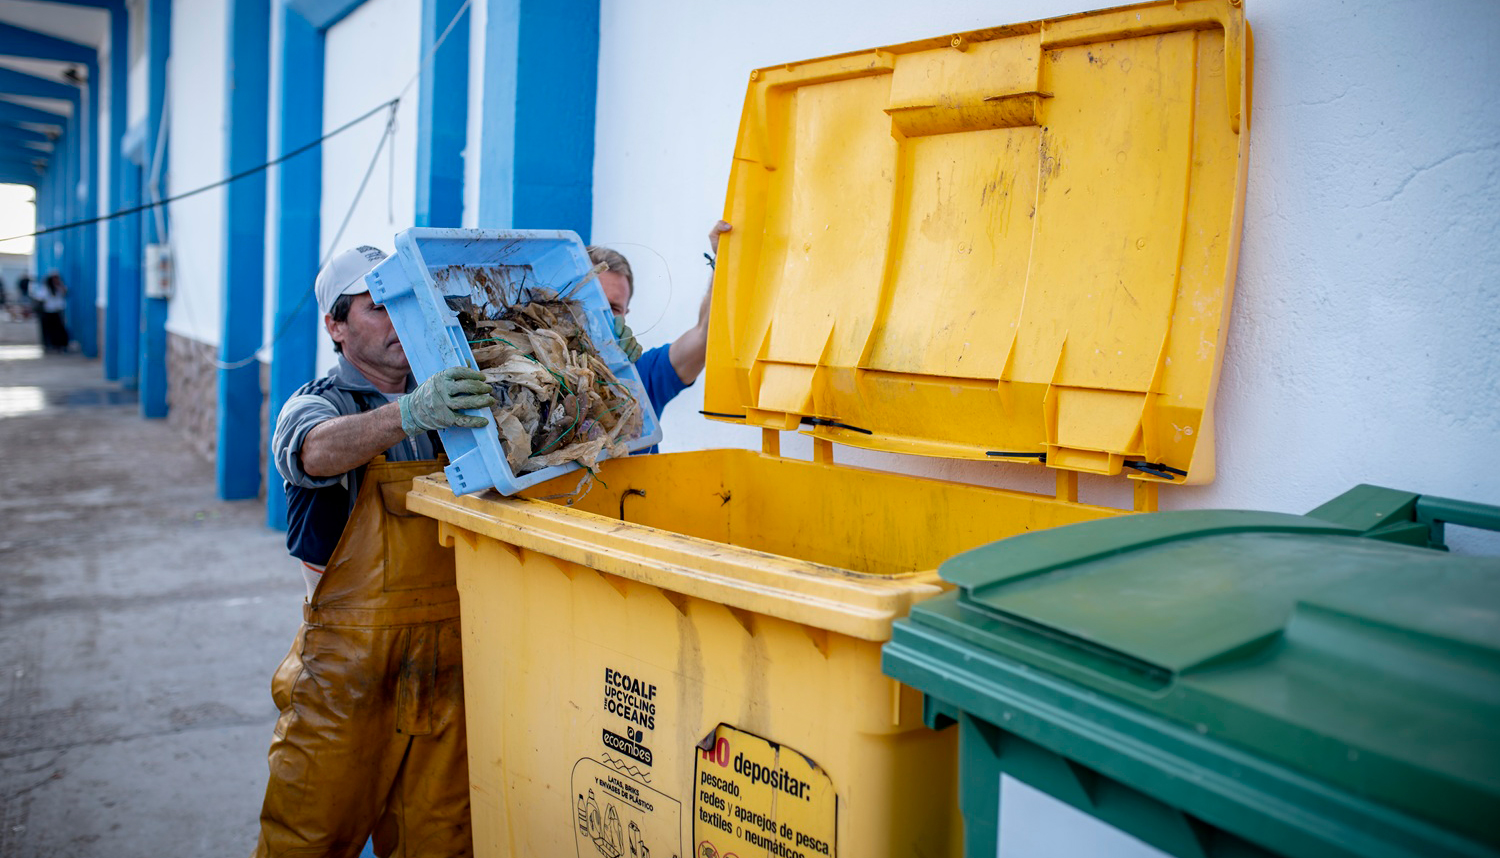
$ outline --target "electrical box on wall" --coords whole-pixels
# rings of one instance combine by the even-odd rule
[[[172,293],[172,277],[171,254],[169,246],[160,244],[146,245],[145,254],[144,291],[147,298],[170,298]]]

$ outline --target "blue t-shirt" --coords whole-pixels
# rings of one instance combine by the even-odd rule
[[[669,345],[663,345],[642,353],[635,365],[644,385],[654,411],[659,417],[666,404],[689,386],[681,381],[669,358]]]
[[[653,409],[659,420],[663,407],[690,385],[681,381],[669,358],[669,345],[663,345],[644,352],[635,364]],[[657,446],[637,452],[641,454],[657,452]]]

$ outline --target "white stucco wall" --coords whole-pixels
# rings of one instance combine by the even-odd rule
[[[391,253],[394,233],[413,225],[415,206],[415,174],[418,85],[412,82],[399,107],[394,141],[385,145],[358,205],[354,205],[355,195],[374,156],[385,127],[384,113],[326,142],[323,147],[323,195],[321,211],[322,256],[361,244],[373,244]],[[369,0],[327,32],[325,47],[324,130],[328,132],[402,92],[420,68],[420,0]],[[317,371],[323,372],[335,362],[327,331],[321,331]],[[334,239],[351,206],[353,213],[341,238]]]
[[[468,9],[469,36],[468,110],[464,159],[464,179],[462,227],[475,229],[478,225],[481,172],[480,154],[483,131],[483,94],[486,57],[485,30],[487,19],[487,4],[475,2]]]
[[[1163,488],[1162,508],[1240,507],[1302,512],[1360,482],[1500,504],[1500,191],[1500,110],[1492,98],[1500,71],[1500,12],[1487,0],[1434,4],[1411,0],[1305,4],[1288,0],[1245,0],[1256,48],[1250,170],[1239,276],[1217,406],[1218,478],[1211,486]],[[634,264],[639,284],[631,320],[646,346],[668,341],[692,323],[705,278],[703,234],[722,208],[747,72],[753,67],[1092,9],[1076,0],[956,0],[931,9],[898,0],[841,0],[813,5],[773,0],[754,9],[662,0],[649,4],[603,0],[593,234],[600,243],[617,242]],[[837,460],[1050,492],[1051,475],[1040,468],[872,455],[840,447]],[[758,432],[702,420],[700,383],[666,408],[664,450],[759,444]],[[1127,481],[1084,478],[1082,500],[1129,506]],[[1458,548],[1500,553],[1500,540],[1453,530]],[[784,432],[783,451],[805,457],[811,445]],[[1411,50],[1411,45],[1442,45],[1441,62]]]
[[[227,0],[199,0],[191,3],[174,3],[171,48],[167,77],[168,168],[161,195],[175,195],[220,181],[226,174],[226,103]],[[225,192],[222,186],[168,205],[168,236],[173,256],[174,288],[166,325],[169,332],[213,345],[219,344],[223,261]],[[153,152],[146,152],[145,182],[149,182]]]
[[[144,0],[127,0],[126,6],[129,25],[129,49],[127,107],[127,132],[135,127],[146,115],[147,107],[149,60],[146,43],[146,25],[147,9]]]
[[[127,132],[144,120],[147,108],[146,101],[147,93],[148,60],[143,54],[132,61],[128,73],[127,118]]]

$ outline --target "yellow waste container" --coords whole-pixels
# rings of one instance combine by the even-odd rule
[[[1227,0],[1187,0],[978,31],[752,71],[733,164],[713,300],[705,416],[763,428],[763,450],[715,450],[604,461],[588,494],[568,505],[577,473],[529,488],[522,497],[455,496],[440,475],[416,481],[408,508],[441,521],[440,537],[455,546],[463,628],[475,841],[478,856],[684,857],[956,855],[961,848],[954,736],[923,727],[920,693],[882,675],[879,658],[893,621],[943,587],[933,570],[952,554],[1015,534],[1126,512],[1077,502],[1079,472],[1134,480],[1137,510],[1154,509],[1158,486],[1213,479],[1212,405],[1237,254],[1247,143],[1248,38],[1238,5]],[[907,454],[1017,462],[1056,469],[1057,494],[1039,495],[866,470],[834,461],[834,444]],[[812,435],[813,462],[779,456],[780,431]]]

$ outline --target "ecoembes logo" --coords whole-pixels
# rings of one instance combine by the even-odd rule
[[[605,728],[602,732],[602,741],[605,746],[630,757],[648,766],[652,765],[652,750],[639,743],[644,734],[639,730],[626,730],[628,736],[622,737]]]

